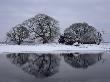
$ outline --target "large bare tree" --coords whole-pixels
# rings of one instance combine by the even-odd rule
[[[11,29],[12,30],[7,33],[8,40],[13,42],[19,45],[24,41],[24,39],[28,38],[29,34],[29,32],[27,28],[19,24],[19,25],[16,26]]]
[[[39,14],[34,17],[27,20],[23,22],[23,25],[28,28],[29,28],[31,37],[33,39],[41,39],[39,40],[43,43],[47,43],[52,41],[60,34],[58,21],[57,21],[53,18],[47,15],[43,14]]]
[[[76,24],[72,24],[69,28],[65,29],[63,37],[64,41],[63,39],[62,41],[62,37],[60,37],[59,42],[62,42],[63,41],[63,43],[68,44],[72,44],[76,42],[86,44],[100,44],[101,40],[102,42],[102,37],[101,33],[96,30],[96,28],[93,28],[95,27],[89,25],[86,23],[74,23]]]

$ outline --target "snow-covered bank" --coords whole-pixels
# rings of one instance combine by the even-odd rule
[[[0,45],[0,53],[7,53],[5,52],[12,53],[27,52],[40,52],[38,53],[46,52],[50,53],[63,52],[77,52],[75,51],[79,52],[83,51],[82,52],[84,51],[86,52],[101,51],[105,51],[110,49],[110,46],[108,45],[91,45],[87,44],[89,45],[83,45],[77,46],[71,45],[73,46],[68,45],[54,44],[41,44],[39,45],[19,45],[21,46],[17,45]]]

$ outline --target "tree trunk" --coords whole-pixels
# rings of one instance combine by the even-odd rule
[[[20,45],[21,43],[21,41],[20,41],[16,44]]]
[[[43,39],[43,44],[48,43],[48,41],[45,37],[45,39]]]

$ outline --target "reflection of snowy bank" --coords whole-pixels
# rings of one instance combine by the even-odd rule
[[[50,52],[54,53],[61,52],[59,53],[64,52],[65,53],[66,52],[70,53],[68,52],[74,52],[79,51],[77,52],[82,52],[86,51],[87,52],[91,52],[96,51],[94,52],[98,51],[102,51],[109,50],[109,45],[96,45],[92,44],[91,46],[91,44],[76,46],[72,45],[72,46],[67,45],[55,44],[48,44],[42,45],[44,44],[41,44],[37,45],[19,45],[21,46],[15,45],[0,45],[0,53],[9,52],[17,52],[15,53],[20,52],[45,52],[49,53],[47,52],[52,53]]]

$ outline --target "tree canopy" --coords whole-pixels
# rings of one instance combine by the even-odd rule
[[[7,33],[7,38],[8,36],[9,41],[13,41],[15,43],[19,45],[27,38],[29,37],[29,30],[25,27],[19,24],[19,25],[16,26],[11,29],[12,30]]]
[[[26,20],[20,24],[19,24],[11,29],[11,31],[7,33],[7,35],[8,39],[9,39],[15,43],[19,45],[27,38],[44,44],[47,43],[53,42],[54,41],[60,36],[59,40],[58,41],[59,43],[63,43],[69,45],[71,45],[77,42],[77,43],[86,44],[97,44],[99,45],[101,43],[102,39],[102,34],[100,32],[99,33],[95,27],[88,25],[90,24],[84,23],[75,23],[71,25],[67,28],[65,29],[63,34],[61,36],[60,33],[59,22],[53,18],[45,14],[39,14],[35,15],[35,16],[31,18]]]
[[[77,23],[73,24],[68,28],[65,29],[63,37],[65,44],[72,44],[76,42],[86,44],[100,44],[101,40],[102,42],[102,37],[101,33],[96,30],[95,27],[91,26],[86,23]],[[61,42],[61,37],[60,40]]]
[[[28,28],[29,28],[31,35],[32,39],[40,39],[41,42],[42,40],[42,43],[47,43],[53,41],[60,33],[59,25],[58,21],[57,21],[53,18],[47,15],[43,14],[39,14],[34,17],[27,20],[23,22],[23,25],[27,27]]]

